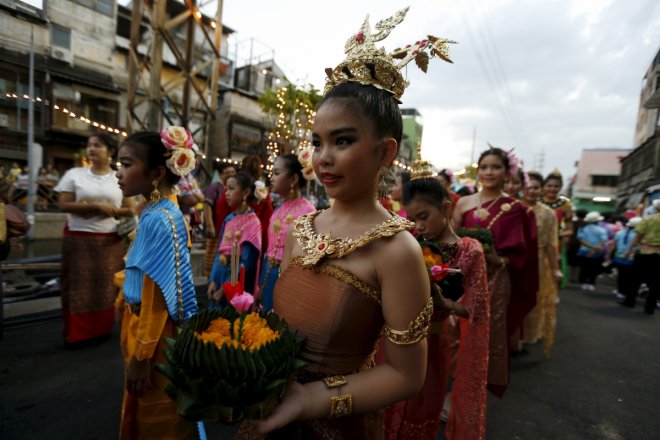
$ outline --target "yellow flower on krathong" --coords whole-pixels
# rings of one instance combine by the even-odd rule
[[[423,246],[422,249],[424,260],[424,262],[427,267],[431,267],[437,265],[441,265],[443,262],[442,256],[438,254],[433,253],[431,249],[427,246]]]
[[[268,326],[267,322],[256,313],[253,312],[246,317],[243,323],[241,342],[244,347],[248,348],[252,351],[259,348],[263,345],[279,338],[279,333],[273,330]]]

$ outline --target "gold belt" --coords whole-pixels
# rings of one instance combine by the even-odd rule
[[[282,261],[274,258],[268,257],[269,266],[272,268],[276,268],[280,266],[281,262]]]
[[[133,304],[125,303],[125,307],[126,311],[137,316],[140,316],[141,304]]]

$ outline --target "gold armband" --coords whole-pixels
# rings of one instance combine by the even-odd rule
[[[324,378],[323,381],[327,388],[331,389],[334,388],[338,388],[338,395],[330,397],[330,411],[329,418],[335,418],[350,415],[352,411],[352,395],[349,393],[341,393],[341,387],[349,382],[343,375],[337,375]]]
[[[388,340],[394,344],[399,345],[411,345],[416,343],[427,336],[430,321],[433,311],[433,301],[430,297],[426,305],[415,319],[409,323],[407,330],[401,331],[393,329],[387,325],[384,326],[384,333]]]

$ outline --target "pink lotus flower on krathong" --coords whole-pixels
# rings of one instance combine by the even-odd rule
[[[254,302],[254,296],[247,292],[243,292],[242,294],[236,295],[231,299],[230,303],[234,308],[237,312],[242,313],[249,311],[252,306]]]
[[[160,133],[161,141],[166,148],[172,150],[179,148],[192,149],[194,144],[194,140],[190,132],[183,127],[177,126],[171,126],[161,131]]]
[[[432,279],[435,281],[440,281],[447,276],[450,272],[449,266],[448,263],[444,263],[446,264],[436,265],[432,266],[429,271]]]

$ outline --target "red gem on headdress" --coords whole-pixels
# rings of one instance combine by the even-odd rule
[[[359,42],[363,41],[364,37],[363,33],[359,32],[356,36],[356,40]]]
[[[323,250],[325,247],[325,243],[321,243],[317,246],[318,250]]]

